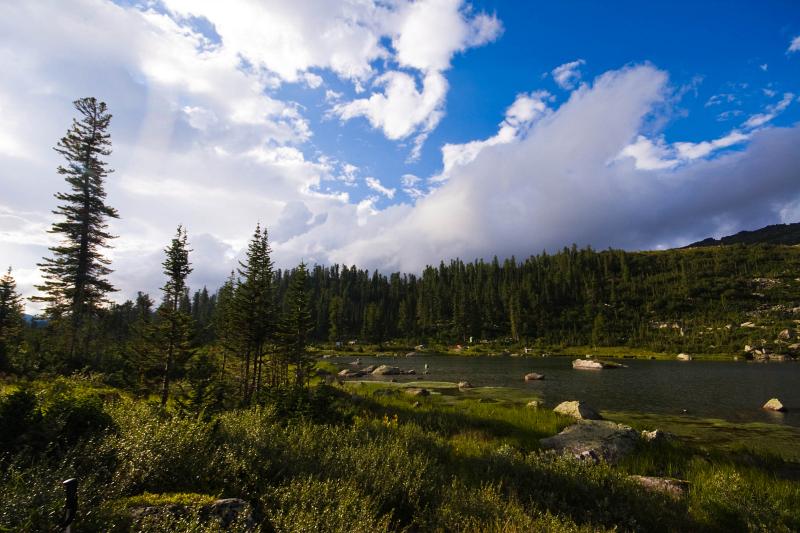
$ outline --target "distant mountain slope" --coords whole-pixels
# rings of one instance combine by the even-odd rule
[[[708,238],[688,245],[687,248],[712,246],[742,244],[766,244],[795,245],[800,244],[800,223],[794,223],[790,224],[782,224],[770,225],[760,229],[751,231],[742,231],[734,235],[724,237],[720,239]]]

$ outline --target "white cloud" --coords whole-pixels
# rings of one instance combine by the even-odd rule
[[[386,137],[393,140],[403,139],[417,131],[431,131],[439,122],[443,114],[442,108],[448,85],[443,75],[435,71],[427,73],[423,79],[421,91],[417,86],[414,76],[401,71],[390,71],[377,78],[375,86],[384,88],[383,92],[375,92],[369,97],[335,105],[332,112],[345,121],[360,116],[365,117],[374,128],[381,129]]]
[[[799,35],[795,37],[794,37],[790,44],[789,49],[788,47],[787,53],[790,53],[800,51],[800,35]]]
[[[762,71],[767,72],[768,70],[768,64],[764,63],[766,64],[760,64],[759,67]]]
[[[431,178],[433,183],[446,181],[454,167],[466,165],[474,160],[481,151],[490,146],[509,143],[521,138],[533,123],[548,112],[547,102],[552,100],[552,95],[546,91],[533,91],[535,92],[518,94],[515,101],[506,109],[504,121],[499,124],[497,133],[489,138],[461,144],[446,144],[442,147],[443,169],[441,173]]]
[[[563,89],[571,90],[581,78],[580,67],[587,63],[582,58],[574,61],[563,64],[555,68],[551,73],[555,82]]]
[[[634,159],[636,168],[640,170],[657,170],[673,168],[681,162],[674,157],[673,151],[666,143],[661,136],[654,141],[642,135],[638,135],[635,142],[625,147],[620,153],[618,158],[623,158],[628,157]]]
[[[786,92],[780,101],[767,107],[766,112],[753,115],[748,118],[743,125],[743,127],[751,129],[762,126],[773,120],[791,104],[794,98],[794,94]]]
[[[371,177],[366,177],[365,182],[368,187],[374,191],[385,196],[390,199],[394,198],[396,190],[395,188],[389,188],[384,186],[377,178]]]

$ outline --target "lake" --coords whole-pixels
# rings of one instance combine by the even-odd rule
[[[471,357],[423,355],[410,357],[360,357],[363,366],[387,364],[417,371],[417,376],[394,376],[400,383],[420,379],[458,382],[466,379],[474,386],[500,386],[528,390],[532,396],[540,396],[549,407],[562,401],[579,399],[600,410],[669,414],[681,414],[685,408],[692,417],[719,418],[735,422],[765,422],[785,424],[800,427],[800,363],[761,363],[706,361],[619,360],[629,368],[594,371],[572,369],[571,357]],[[761,406],[772,397],[778,397],[788,409],[787,414],[764,411]],[[525,382],[522,377],[530,371],[545,374],[545,380]],[[351,357],[337,357],[329,360],[343,368],[357,358]],[[429,375],[421,376],[425,363],[429,366]],[[389,380],[388,377],[366,377],[361,379]]]

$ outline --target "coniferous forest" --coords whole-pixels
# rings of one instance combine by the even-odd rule
[[[27,316],[11,267],[0,280],[0,376],[0,531],[52,531],[64,524],[61,480],[79,478],[78,531],[745,531],[791,531],[800,528],[796,454],[708,444],[696,436],[688,441],[660,438],[622,461],[589,461],[542,451],[539,442],[569,426],[570,418],[513,396],[489,398],[486,391],[433,383],[427,388],[391,388],[392,383],[341,383],[338,368],[322,356],[400,355],[412,350],[454,355],[536,355],[601,350],[672,357],[679,352],[730,359],[749,344],[791,360],[800,349],[792,340],[800,312],[800,247],[774,244],[739,244],[637,252],[570,247],[521,259],[451,260],[415,273],[384,273],[345,265],[276,267],[267,228],[257,224],[236,269],[217,287],[189,287],[193,264],[190,232],[177,221],[173,239],[164,243],[161,291],[125,300],[109,280],[114,268],[105,254],[117,237],[109,232],[108,221],[122,217],[104,191],[112,175],[111,112],[94,97],[75,101],[75,120],[55,149],[63,158],[64,188],[55,194],[54,244],[39,265],[44,280],[31,300],[42,308],[41,316]],[[685,480],[689,489],[643,491],[633,475]],[[788,427],[774,437],[761,427],[772,443],[798,438]],[[636,420],[619,414],[617,421],[636,425]]]

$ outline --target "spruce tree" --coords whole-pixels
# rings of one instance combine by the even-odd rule
[[[308,282],[308,272],[305,264],[301,262],[292,274],[290,284],[285,297],[284,312],[280,323],[279,334],[281,349],[286,363],[294,367],[294,383],[295,387],[301,387],[306,383],[313,365],[313,359],[309,354],[307,350],[310,334],[313,329],[313,324],[310,309]]]
[[[274,360],[269,361],[268,376],[264,376],[265,370],[264,357],[268,342],[274,337],[274,304],[273,287],[274,267],[270,256],[271,250],[269,245],[267,228],[262,229],[258,223],[247,250],[244,262],[240,262],[238,273],[240,277],[235,294],[235,304],[237,321],[241,334],[241,342],[245,360],[242,387],[243,398],[247,403],[267,379],[271,384],[276,385],[285,379],[284,369]]]
[[[90,97],[75,101],[74,105],[80,116],[54,149],[65,158],[67,164],[58,166],[57,172],[65,177],[70,191],[54,195],[62,203],[52,212],[62,219],[53,224],[49,232],[59,236],[60,243],[50,248],[53,257],[46,258],[38,265],[43,273],[44,283],[36,288],[46,294],[31,299],[45,304],[45,311],[51,320],[69,316],[70,320],[69,353],[74,355],[78,335],[86,320],[94,316],[107,301],[105,296],[116,289],[105,279],[112,271],[109,267],[110,262],[103,254],[102,249],[109,246],[108,241],[114,237],[108,232],[107,219],[120,217],[115,209],[106,204],[105,178],[113,171],[103,159],[111,154],[111,140],[108,131],[111,118],[105,103]]]
[[[10,357],[17,346],[22,325],[22,317],[23,309],[21,297],[17,291],[15,281],[12,275],[12,270],[9,266],[7,273],[0,280],[0,372],[10,371]]]
[[[176,235],[165,250],[166,258],[162,264],[167,281],[161,289],[163,293],[163,302],[158,311],[159,324],[164,350],[164,359],[161,398],[162,407],[168,403],[170,380],[175,362],[185,360],[189,349],[188,345],[191,328],[191,316],[180,305],[187,292],[186,280],[192,269],[189,260],[189,251],[186,230],[179,224]]]

